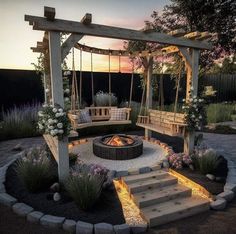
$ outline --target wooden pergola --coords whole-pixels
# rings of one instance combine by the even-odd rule
[[[38,30],[45,31],[42,42],[37,42],[37,47],[32,47],[33,52],[40,52],[44,54],[44,62],[45,72],[44,77],[46,81],[50,82],[51,86],[51,91],[52,104],[58,104],[62,107],[64,107],[62,70],[61,65],[63,61],[73,47],[89,52],[106,55],[123,56],[141,56],[145,58],[146,62],[145,68],[147,72],[147,90],[146,94],[148,102],[147,106],[152,109],[152,92],[151,81],[153,70],[153,57],[162,55],[164,50],[166,54],[179,52],[184,61],[187,75],[186,102],[188,102],[190,97],[190,93],[197,96],[198,84],[198,78],[199,56],[200,50],[211,49],[211,45],[205,41],[212,36],[206,32],[195,32],[187,33],[181,30],[172,31],[167,34],[155,32],[149,29],[143,30],[136,30],[96,24],[92,24],[92,14],[86,14],[80,22],[64,20],[55,18],[55,8],[44,7],[44,17],[25,15],[25,21],[28,21],[34,30]],[[92,36],[125,40],[140,41],[162,44],[156,51],[138,51],[131,54],[127,51],[121,50],[107,50],[86,46],[78,43],[85,35]],[[69,172],[68,141],[68,137],[60,141],[57,138],[47,135],[45,139],[51,150],[58,164],[58,168],[59,180],[62,181],[68,176]],[[189,153],[194,149],[194,132],[186,132],[184,139],[184,152]],[[62,31],[70,34],[66,41],[61,46],[60,35]],[[145,129],[145,136],[150,137],[152,132],[148,129]],[[190,89],[193,86],[193,90]]]

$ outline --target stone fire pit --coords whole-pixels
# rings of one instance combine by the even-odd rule
[[[126,160],[135,158],[143,154],[143,143],[141,139],[135,137],[127,136],[129,135],[117,134],[115,135],[111,134],[113,135],[108,135],[101,137],[95,138],[93,141],[93,153],[97,156],[101,158],[113,160]]]

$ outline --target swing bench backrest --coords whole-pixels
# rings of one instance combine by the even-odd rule
[[[78,129],[95,126],[111,125],[122,124],[129,124],[132,122],[128,119],[130,118],[130,113],[131,109],[129,108],[123,108],[121,109],[125,111],[125,119],[123,120],[110,120],[111,116],[111,109],[120,109],[116,107],[85,107],[84,111],[88,111],[91,118],[92,122],[84,123],[78,123],[78,121],[80,113],[83,110],[78,110],[73,113],[69,113],[68,115],[71,121],[72,125],[72,126],[74,129]],[[76,115],[76,119],[75,117]]]
[[[172,136],[183,136],[184,132],[185,132],[185,128],[187,125],[185,122],[185,115],[181,113],[177,113],[150,109],[148,111],[148,115],[146,116],[139,116],[137,125],[141,127],[146,128],[153,131]]]

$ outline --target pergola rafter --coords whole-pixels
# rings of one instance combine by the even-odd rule
[[[175,30],[167,34],[155,32],[151,29],[145,29],[140,31],[136,30],[97,24],[92,24],[92,14],[86,14],[80,22],[71,21],[59,19],[55,19],[55,8],[45,7],[44,12],[45,18],[36,16],[25,15],[25,21],[27,21],[33,26],[33,30],[41,30],[45,31],[44,37],[42,41],[37,43],[37,47],[30,48],[35,52],[42,52],[45,56],[45,71],[45,79],[49,79],[52,87],[52,103],[64,107],[61,64],[69,52],[72,47],[82,49],[87,52],[101,54],[119,56],[138,56],[145,57],[145,68],[147,89],[146,90],[147,106],[150,110],[152,106],[152,90],[151,81],[153,69],[153,57],[160,55],[179,52],[184,60],[187,74],[186,101],[188,102],[190,98],[190,93],[197,96],[198,78],[198,70],[200,50],[211,49],[211,45],[204,40],[209,39],[212,34],[196,32],[187,33],[182,30]],[[142,41],[152,43],[162,44],[164,46],[158,46],[155,51],[136,51],[131,54],[127,51],[121,50],[108,50],[96,48],[85,45],[81,45],[79,41],[84,35],[98,37],[137,41]],[[53,144],[57,149],[52,151],[57,153],[55,157],[58,163],[59,181],[63,181],[69,173],[68,152],[67,146],[68,138],[61,141],[54,139],[52,145],[51,135],[45,138],[50,148]],[[193,150],[194,144],[194,132],[186,132],[184,139],[184,152],[189,153]],[[70,34],[66,41],[61,46],[60,41],[60,32],[65,32]],[[145,126],[145,137],[151,137],[151,130]],[[192,91],[191,87],[195,88]]]

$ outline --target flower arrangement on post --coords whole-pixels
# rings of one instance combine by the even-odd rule
[[[68,110],[70,109],[71,105],[70,94],[69,81],[69,77],[71,74],[71,72],[69,71],[64,71],[63,76],[63,83],[64,97],[64,101],[65,109]]]
[[[185,116],[185,120],[188,125],[188,130],[192,131],[195,130],[201,130],[205,121],[206,116],[205,112],[204,99],[198,97],[194,95],[190,94],[190,98],[189,99],[182,107],[183,111],[184,109]],[[183,99],[183,103],[184,102],[187,100]],[[191,88],[191,91],[193,91],[193,88]]]
[[[39,119],[38,124],[39,129],[42,134],[49,134],[54,137],[58,137],[59,140],[63,139],[63,137],[68,136],[70,132],[71,128],[69,120],[66,113],[59,105],[54,105],[56,106],[44,104],[42,108],[43,109],[38,112]]]

